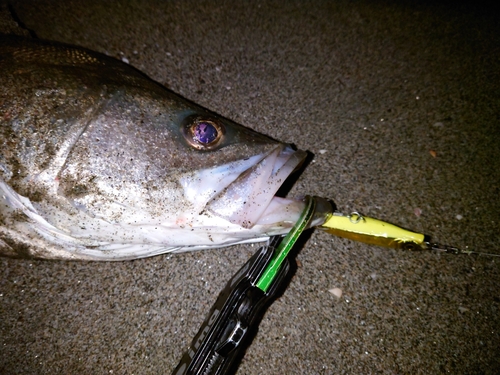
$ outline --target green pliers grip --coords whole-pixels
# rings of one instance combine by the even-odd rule
[[[273,257],[256,284],[257,287],[264,292],[266,293],[279,271],[283,262],[301,234],[307,227],[308,224],[315,212],[316,208],[316,200],[310,196],[306,196],[306,206],[299,219],[289,232],[284,238],[278,246]]]

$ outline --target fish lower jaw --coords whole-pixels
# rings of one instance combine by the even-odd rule
[[[293,226],[300,216],[305,207],[305,203],[301,200],[277,197],[276,196],[272,198],[270,203],[254,225],[264,227],[269,226],[269,229],[274,228],[282,228],[286,232]]]
[[[65,218],[63,210],[57,213],[65,224],[64,228],[54,226],[41,215],[32,204],[29,199],[18,194],[0,179],[0,215],[3,219],[0,228],[0,254],[12,257],[55,259],[117,261],[147,257],[165,253],[217,248],[243,243],[263,242],[271,235],[287,233],[288,223],[263,223],[247,229],[211,215],[192,215],[190,225],[180,225],[167,219],[163,220],[145,221],[139,224],[113,223],[97,218],[90,217],[81,212],[81,221],[70,215]],[[79,225],[78,222],[86,222],[85,226]]]

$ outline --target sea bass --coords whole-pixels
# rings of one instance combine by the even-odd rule
[[[219,116],[175,94],[125,63],[83,48],[13,36],[0,36],[0,253],[7,256],[64,259],[117,260],[140,258],[168,252],[220,247],[240,243],[263,241],[272,235],[286,233],[298,218],[304,206],[303,201],[275,197],[276,192],[288,176],[302,163],[306,154]],[[319,215],[311,225],[320,224]]]

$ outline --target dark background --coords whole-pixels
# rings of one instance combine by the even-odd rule
[[[41,38],[76,44],[123,59],[181,95],[242,124],[314,153],[314,159],[298,180],[289,195],[312,194],[332,198],[343,212],[357,211],[432,235],[439,242],[500,254],[500,161],[500,29],[497,13],[484,3],[359,1],[313,2],[300,1],[204,2],[136,1],[12,1],[17,16]],[[315,230],[297,255],[298,266],[288,289],[268,310],[237,374],[496,374],[500,372],[500,258],[444,255],[429,253],[407,253],[338,239]],[[228,248],[116,263],[59,262],[0,259],[0,374],[170,374],[228,278],[254,253],[257,247],[237,246]],[[339,300],[327,291],[336,286],[344,292]]]

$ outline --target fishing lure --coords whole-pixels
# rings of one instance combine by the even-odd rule
[[[319,227],[329,233],[337,236],[354,240],[369,244],[377,245],[396,249],[416,251],[423,250],[442,252],[456,255],[463,254],[473,254],[498,257],[500,255],[491,253],[479,252],[431,242],[429,237],[421,233],[417,233],[377,219],[365,216],[357,212],[346,215],[334,210],[332,213],[328,214],[326,221]]]

